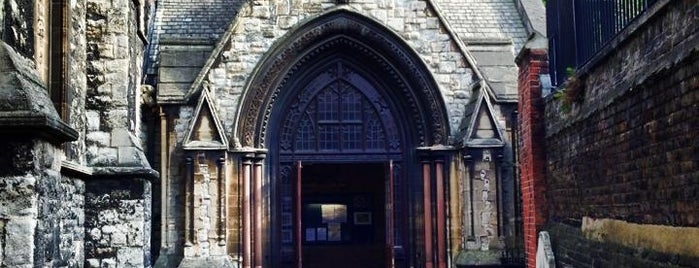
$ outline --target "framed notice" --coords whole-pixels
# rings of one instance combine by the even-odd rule
[[[309,242],[313,242],[316,241],[316,229],[314,228],[306,228],[305,231],[305,241]]]
[[[317,241],[327,241],[327,228],[323,227],[318,227],[316,230],[316,237]]]
[[[327,234],[328,241],[341,241],[342,239],[341,224],[339,223],[328,223]]]

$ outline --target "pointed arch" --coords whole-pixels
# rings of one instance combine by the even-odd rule
[[[389,29],[377,22],[364,16],[345,9],[337,9],[326,13],[300,26],[283,37],[265,56],[261,63],[257,66],[250,79],[239,112],[237,128],[234,133],[240,140],[242,146],[261,148],[266,148],[270,121],[275,107],[281,107],[278,102],[286,100],[288,93],[284,88],[289,88],[297,74],[308,68],[311,62],[321,62],[325,59],[344,57],[347,61],[360,65],[366,70],[366,74],[372,76],[378,81],[382,81],[385,92],[381,92],[398,111],[398,120],[409,122],[407,131],[414,146],[427,146],[447,143],[449,128],[445,105],[436,83],[422,60],[401,38]]]

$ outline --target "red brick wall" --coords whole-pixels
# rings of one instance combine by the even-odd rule
[[[539,74],[548,74],[548,52],[544,49],[530,49],[524,53],[518,62],[519,68],[519,101],[518,105],[519,117],[519,138],[520,148],[519,152],[523,216],[524,232],[524,245],[528,267],[535,268],[535,259],[537,244],[537,234],[546,221],[545,175],[544,126],[544,106]]]

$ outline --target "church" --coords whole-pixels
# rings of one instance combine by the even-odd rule
[[[11,267],[465,267],[498,265],[518,267],[524,265],[524,242],[517,162],[517,55],[542,20],[543,4],[539,1],[485,0],[131,0],[4,0],[2,26],[0,112],[2,159],[0,163],[0,264]]]

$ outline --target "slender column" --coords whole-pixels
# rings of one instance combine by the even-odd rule
[[[422,161],[423,173],[423,205],[424,209],[423,216],[424,220],[425,258],[425,268],[433,268],[434,264],[433,257],[434,254],[432,246],[432,228],[431,197],[431,165],[429,161]]]
[[[469,239],[475,239],[475,225],[474,216],[475,218],[474,209],[474,195],[475,193],[473,189],[473,179],[476,175],[473,171],[474,169],[472,165],[473,160],[471,155],[464,156],[466,172],[468,179],[467,189],[469,198],[468,206],[468,212],[470,220],[469,230]]]
[[[226,182],[225,169],[225,157],[221,156],[217,161],[218,167],[218,184],[219,206],[219,211],[218,232],[219,246],[225,246],[225,224],[226,192]]]
[[[254,192],[253,196],[254,200],[254,268],[262,268],[263,257],[262,244],[263,240],[262,235],[262,215],[263,211],[262,194],[262,158],[256,158],[254,162],[253,176],[254,182]]]
[[[193,244],[192,242],[193,236],[192,232],[193,228],[193,217],[192,213],[193,209],[193,198],[194,194],[192,189],[193,187],[193,160],[190,156],[185,159],[186,172],[187,172],[185,180],[185,246],[190,248]]]
[[[387,216],[387,229],[387,249],[388,267],[391,268],[395,267],[394,256],[394,205],[394,181],[393,164],[393,160],[390,160],[389,163],[388,181],[387,192],[388,197]]]
[[[302,268],[303,261],[302,260],[302,214],[302,198],[302,162],[298,160],[297,164],[296,189],[296,202],[295,206],[296,210],[296,242],[297,264],[297,268]]]
[[[444,185],[443,172],[443,168],[444,164],[442,160],[438,160],[435,162],[436,206],[436,218],[437,224],[436,228],[437,232],[437,266],[440,268],[446,268],[446,254],[445,247],[446,243],[445,234],[446,225],[445,218],[445,201],[444,203],[445,196]]]
[[[251,222],[252,218],[251,201],[251,175],[252,163],[250,158],[244,158],[242,163],[243,205],[242,209],[243,211],[243,267],[246,268],[250,268],[252,259],[252,252],[251,239],[252,235]]]
[[[169,198],[168,189],[168,151],[167,128],[167,116],[162,107],[160,109],[160,144],[161,148],[160,163],[161,187],[161,248],[163,249],[168,247],[168,243],[167,226]]]

